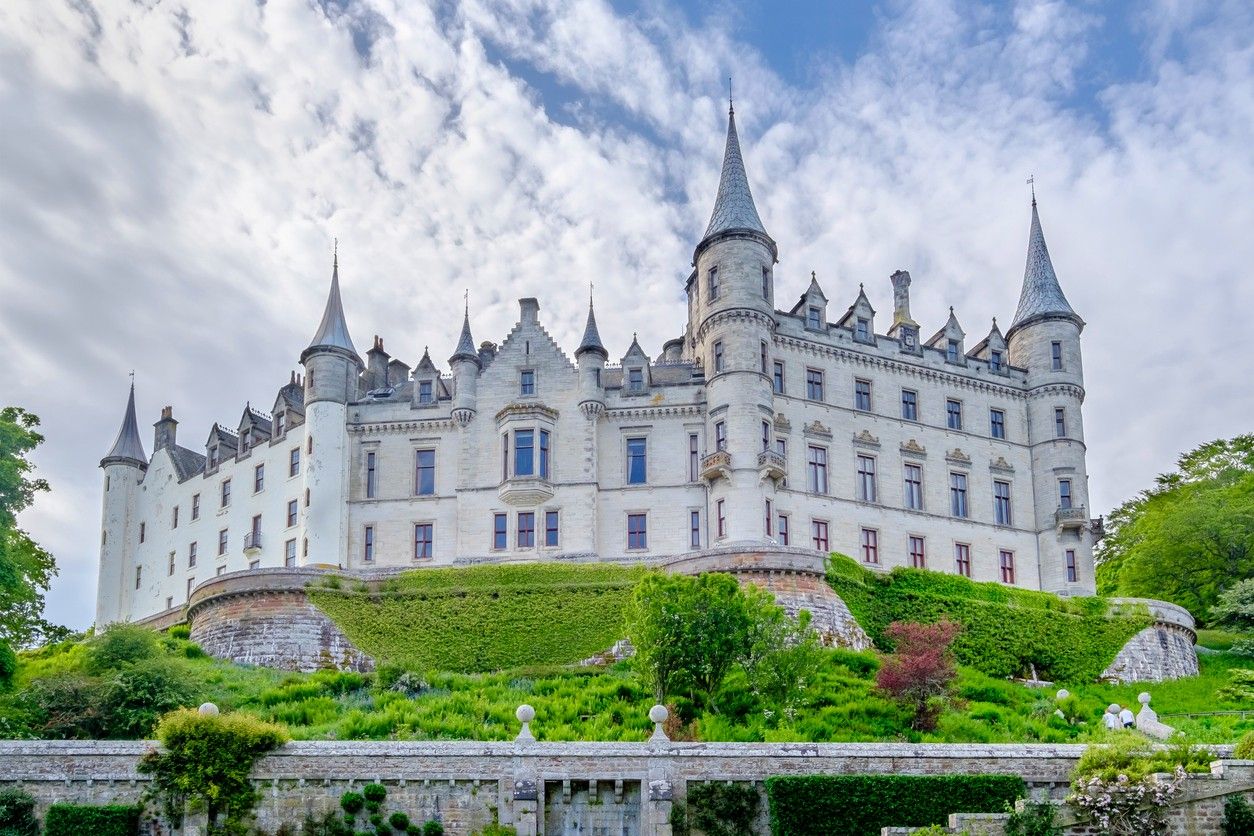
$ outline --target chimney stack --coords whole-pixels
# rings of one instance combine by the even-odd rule
[[[172,416],[172,407],[167,405],[162,409],[159,421],[154,424],[154,446],[155,450],[174,447],[176,443],[177,422]]]

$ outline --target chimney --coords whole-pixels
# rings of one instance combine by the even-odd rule
[[[384,350],[383,341],[379,336],[375,334],[373,346],[367,353],[369,370],[373,388],[383,388],[388,386],[388,362],[391,356]]]
[[[893,325],[906,324],[915,324],[910,314],[909,289],[911,278],[908,271],[898,270],[891,275],[890,279],[893,285],[894,305]]]
[[[537,324],[538,320],[539,303],[537,299],[529,297],[519,299],[520,311],[520,318],[522,323]]]
[[[172,406],[165,406],[162,410],[160,420],[154,424],[154,446],[155,450],[174,447],[176,443],[176,432],[178,423],[172,416]]]

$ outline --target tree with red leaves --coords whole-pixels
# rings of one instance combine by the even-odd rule
[[[912,728],[922,731],[933,730],[946,696],[957,673],[950,647],[961,628],[959,624],[946,620],[930,624],[892,622],[885,632],[885,637],[895,642],[895,652],[884,657],[876,678],[877,687],[887,695],[914,708]]]

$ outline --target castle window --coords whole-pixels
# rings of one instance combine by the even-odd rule
[[[950,339],[947,341],[946,354],[946,361],[952,363],[958,363],[960,359],[960,346],[958,340]]]
[[[870,380],[858,379],[855,382],[855,408],[862,411],[869,411],[872,409],[871,384]]]
[[[225,573],[227,567],[224,565],[220,565],[216,567],[215,576],[219,576]]]
[[[1004,411],[999,409],[990,409],[990,433],[993,439],[1006,439],[1005,415]]]
[[[1065,553],[1065,561],[1067,581],[1073,583],[1078,582],[1078,570],[1075,550],[1068,549]]]
[[[778,543],[785,546],[789,545],[789,515],[781,513],[777,517],[777,529],[776,538]]]
[[[1053,341],[1051,344],[1051,368],[1055,371],[1059,371],[1063,369],[1063,364],[1062,345],[1060,341]]]
[[[296,566],[297,559],[296,548],[296,539],[290,539],[285,542],[284,559],[284,563],[285,567],[291,568]]]
[[[908,539],[908,549],[911,566],[920,569],[925,568],[926,563],[925,544],[924,537],[912,535]]]
[[[173,596],[167,596],[166,601],[166,609],[168,610],[173,608]]]
[[[766,341],[760,341],[760,370],[763,375],[768,374],[768,349]]]
[[[905,507],[912,510],[923,510],[922,473],[921,465],[906,463],[904,467],[904,488],[903,495]]]
[[[813,330],[821,330],[822,326],[822,312],[820,307],[816,306],[808,306],[807,310],[806,327]]]
[[[313,449],[314,444],[312,434],[307,438],[306,451],[307,455],[312,455]]]
[[[820,494],[828,494],[827,464],[827,449],[819,446],[809,446],[808,451],[807,466],[810,492]]]
[[[263,490],[265,482],[264,469],[264,464],[258,464],[254,470],[254,492],[259,492]]]
[[[186,584],[186,597],[189,599],[194,586],[195,578],[188,578]]]
[[[627,454],[627,484],[645,484],[647,480],[647,439],[643,437],[627,438],[626,444]]]
[[[700,511],[693,509],[690,513],[690,548],[698,549],[701,545]]]
[[[433,557],[433,523],[419,523],[414,525],[414,559],[429,559]]]
[[[433,381],[429,380],[421,380],[418,385],[418,400],[419,404],[430,404],[434,402],[433,393]]]
[[[697,433],[690,433],[688,438],[689,440],[688,457],[689,465],[689,482],[696,482],[699,477],[699,439]]]
[[[507,514],[501,513],[496,513],[493,517],[493,527],[492,548],[495,550],[504,550],[507,546]]]
[[[217,467],[219,463],[219,454],[218,447],[216,444],[208,448],[208,462],[207,466],[209,470]]]
[[[711,302],[715,301],[719,298],[720,288],[718,270],[717,266],[710,268],[708,272],[709,298]]]
[[[762,295],[764,299],[770,299],[770,270],[766,267],[762,267]]]
[[[857,471],[858,499],[872,503],[877,501],[877,491],[875,467],[876,461],[873,456],[857,455]]]
[[[525,396],[531,396],[536,394],[535,370],[522,370],[520,373],[520,395]]]
[[[306,488],[304,492],[304,505],[306,508],[310,507],[311,493],[310,489]]]
[[[517,516],[516,543],[518,548],[530,548],[535,546],[535,517],[534,512],[519,512]]]
[[[994,500],[995,524],[1008,526],[1012,524],[1011,500],[1010,495],[1010,483],[1005,481],[994,481]]]
[[[274,419],[274,433],[275,437],[282,435],[285,429],[285,413],[280,412],[275,414]]]
[[[638,392],[643,391],[644,385],[643,370],[640,368],[632,368],[628,370],[628,392]]]
[[[364,527],[363,548],[363,562],[374,562],[374,550],[375,546],[374,537],[374,525],[368,525]]]
[[[762,447],[763,451],[769,451],[771,447],[771,424],[767,421],[761,421],[762,435]]]
[[[721,341],[715,341],[713,345],[713,358],[714,371],[717,373],[723,371],[724,365],[724,360],[723,345]]]
[[[1056,437],[1063,438],[1067,434],[1066,430],[1065,409],[1058,406],[1054,411]]]
[[[828,525],[827,521],[817,520],[812,520],[812,541],[814,549],[820,552],[827,553],[829,550]]]
[[[902,419],[910,421],[918,421],[918,397],[915,391],[904,388],[901,392],[901,415]]]
[[[194,494],[192,497],[191,520],[197,520],[200,516],[200,494]]]
[[[240,443],[241,451],[246,451],[250,449],[252,445],[252,437],[251,430],[244,430],[241,436]]]
[[[955,543],[955,568],[958,573],[967,577],[971,577],[971,567],[970,548],[969,544]]]
[[[764,529],[766,537],[772,537],[772,528],[773,516],[772,503],[770,499],[765,499],[765,525]]]
[[[864,342],[870,342],[870,323],[868,319],[864,318],[857,318],[855,329],[855,339]]]
[[[179,506],[175,505],[172,510],[172,518],[171,529],[177,529],[179,522]]]
[[[544,545],[547,547],[558,547],[560,538],[559,535],[559,512],[554,510],[545,511],[545,534]]]
[[[627,550],[642,550],[647,548],[647,515],[642,513],[628,514],[627,521]]]
[[[111,481],[110,476],[106,475],[105,491],[109,493],[110,489]]]
[[[861,545],[863,561],[869,564],[879,564],[878,543],[878,531],[874,529],[864,528],[861,531]]]
[[[221,491],[220,506],[223,508],[230,506],[231,496],[231,479],[226,479],[221,484]]]
[[[807,369],[806,376],[807,398],[816,401],[823,401],[823,371],[815,369]]]
[[[377,453],[373,451],[366,452],[366,481],[365,490],[367,498],[375,498],[377,491]]]
[[[1014,553],[1007,550],[1001,550],[999,554],[1000,561],[1001,577],[1002,582],[1008,584],[1015,584],[1015,576]]]
[[[1060,508],[1064,510],[1068,510],[1072,508],[1072,484],[1070,479],[1059,480],[1059,500]]]
[[[175,552],[171,551],[168,556],[168,576],[172,576],[175,572],[176,558]]]
[[[189,544],[188,550],[187,567],[193,569],[196,565],[197,561],[198,543],[194,541]]]
[[[726,527],[725,504],[725,500],[721,499],[716,502],[717,538],[721,540],[726,537]]]
[[[261,515],[255,515],[252,520],[251,527],[251,531],[248,539],[246,539],[245,546],[246,549],[251,545],[255,547],[260,547],[261,521],[262,519]]]
[[[1001,351],[997,350],[990,351],[990,361],[989,359],[990,370],[994,372],[1000,372],[1003,367],[1003,356]]]
[[[550,435],[548,431],[543,429],[539,431],[540,445],[540,477],[545,479],[549,478],[549,463]]]
[[[294,447],[289,452],[289,477],[297,476],[300,472],[300,464],[301,452],[299,447]]]
[[[135,579],[135,589],[139,589],[141,585],[142,577],[142,566],[136,566]]]
[[[297,500],[293,499],[288,501],[287,506],[286,524],[288,528],[293,527],[297,524],[298,512],[298,504]]]
[[[515,430],[514,449],[514,477],[533,476],[535,471],[534,450],[534,430]]]
[[[962,430],[962,402],[954,399],[948,399],[946,403],[947,421],[948,428],[954,430]]]
[[[139,543],[144,543],[146,538],[146,522],[140,522],[139,527]]]
[[[435,494],[435,451],[428,449],[415,451],[415,494],[423,496]]]
[[[773,365],[773,389],[776,394],[783,394],[785,381],[784,374],[784,363],[776,361]]]
[[[222,529],[219,531],[218,546],[218,555],[221,556],[226,554],[228,543],[228,529]]]
[[[950,477],[951,507],[951,516],[965,518],[969,517],[967,498],[967,477],[964,473],[951,472]]]

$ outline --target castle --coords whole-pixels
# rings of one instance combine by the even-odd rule
[[[908,272],[892,274],[893,314],[880,318],[861,289],[848,308],[832,307],[815,276],[793,305],[775,306],[776,247],[754,205],[731,110],[721,177],[709,226],[694,250],[685,330],[652,358],[635,339],[615,364],[599,336],[592,303],[573,363],[541,324],[537,299],[520,299],[520,319],[500,345],[473,342],[468,309],[446,375],[426,352],[413,368],[388,354],[378,336],[362,361],[346,323],[336,257],[324,315],[300,361],[304,370],[280,388],[269,414],[246,407],[236,427],[214,426],[202,446],[181,446],[170,407],[157,420],[151,459],[139,437],[133,385],[121,429],[102,463],[104,482],[97,623],[148,619],[184,608],[196,588],[220,575],[284,567],[333,566],[353,570],[551,560],[670,562],[769,551],[786,554],[845,552],[874,567],[917,566],[1067,595],[1094,593],[1092,545],[1100,530],[1089,518],[1082,413],[1081,319],[1070,307],[1052,267],[1033,197],[1024,280],[1018,308],[1005,334],[996,326],[972,346],[954,313],[930,337],[911,316]]]

